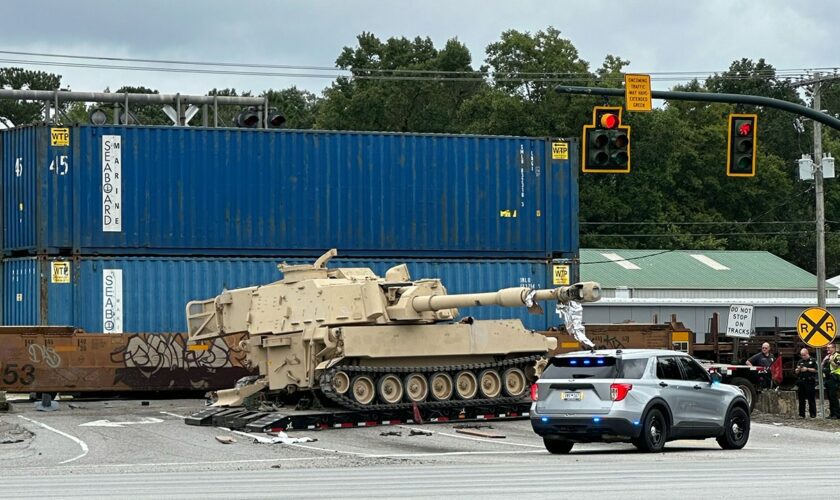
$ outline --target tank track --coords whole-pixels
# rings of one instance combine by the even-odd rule
[[[339,371],[344,371],[350,376],[362,374],[369,374],[374,376],[376,381],[380,375],[395,374],[406,375],[412,373],[420,373],[427,377],[437,372],[445,372],[454,378],[455,374],[463,370],[473,371],[476,375],[484,369],[497,369],[500,373],[509,368],[520,368],[527,374],[527,369],[544,355],[534,355],[525,357],[509,359],[497,362],[421,367],[378,367],[342,364],[337,365],[323,372],[320,378],[320,389],[323,395],[339,406],[355,410],[372,410],[376,411],[391,410],[407,410],[412,409],[415,403],[409,402],[404,402],[392,404],[360,404],[349,396],[350,390],[345,396],[334,391],[332,382],[334,374]],[[524,396],[513,397],[475,398],[467,400],[459,399],[453,394],[451,399],[443,401],[427,401],[416,403],[420,410],[429,410],[459,408],[478,406],[491,406],[521,403],[525,400]]]

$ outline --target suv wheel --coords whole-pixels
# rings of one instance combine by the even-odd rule
[[[750,419],[748,414],[742,407],[733,407],[727,414],[724,424],[724,433],[716,439],[718,443],[723,449],[740,449],[744,447],[749,439],[750,427]]]
[[[646,452],[662,452],[667,438],[668,425],[662,413],[659,409],[654,408],[649,411],[643,420],[641,433],[639,437],[632,442],[639,450]]]
[[[560,439],[544,438],[543,440],[546,449],[552,454],[568,454],[571,450],[574,444],[572,441],[564,440]]]

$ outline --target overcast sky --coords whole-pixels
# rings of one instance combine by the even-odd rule
[[[706,1],[506,0],[429,0],[413,2],[393,0],[223,1],[154,0],[146,1],[25,0],[4,2],[0,18],[0,50],[119,57],[291,65],[332,66],[343,46],[355,46],[355,36],[366,30],[382,38],[429,36],[439,48],[450,38],[458,38],[471,50],[474,67],[484,62],[486,46],[508,29],[532,32],[554,26],[578,48],[581,57],[597,68],[608,53],[632,61],[628,71],[640,73],[674,71],[724,71],[735,58],[764,58],[779,70],[840,66],[837,42],[832,39],[840,20],[835,4],[826,0],[712,0]],[[318,92],[330,83],[329,78],[204,75],[23,65],[63,75],[63,85],[79,91],[96,91],[128,85],[143,85],[167,93],[204,94],[212,87],[254,91],[295,86]],[[0,53],[0,66],[21,66],[8,60],[62,60]],[[675,81],[653,81],[656,89],[668,89]]]

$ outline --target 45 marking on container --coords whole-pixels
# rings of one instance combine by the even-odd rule
[[[67,175],[69,168],[68,159],[68,155],[56,155],[49,165],[49,171],[53,172],[57,175]]]
[[[562,265],[556,264],[552,266],[553,276],[553,285],[570,285],[570,265]]]
[[[23,162],[23,158],[18,157],[20,158],[16,158],[15,163],[15,176],[20,178],[23,174],[23,169],[24,167]]]

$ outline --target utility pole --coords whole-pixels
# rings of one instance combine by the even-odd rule
[[[818,307],[826,308],[825,284],[826,280],[825,255],[825,217],[824,194],[824,178],[821,123],[814,120],[813,125],[814,159],[812,164],[815,186],[816,244],[817,296]],[[812,78],[798,82],[795,86],[812,85],[812,107],[816,112],[821,113],[821,100],[822,82],[838,79],[837,75],[826,75],[816,72]],[[821,364],[818,373],[819,401],[819,414],[825,419],[823,377],[821,349],[817,348],[817,358]],[[804,159],[800,161],[808,161]]]
[[[817,121],[813,121],[813,128],[814,155],[813,164],[815,186],[816,244],[817,295],[817,302],[819,307],[825,308],[826,304],[825,289],[826,272],[825,265],[825,218],[824,195],[824,174],[822,166],[823,155],[822,150],[821,132],[822,124]],[[821,85],[824,80],[833,80],[838,78],[832,74],[824,76],[817,71],[812,78],[798,82],[793,86],[812,86],[812,108],[817,112],[821,112]]]

